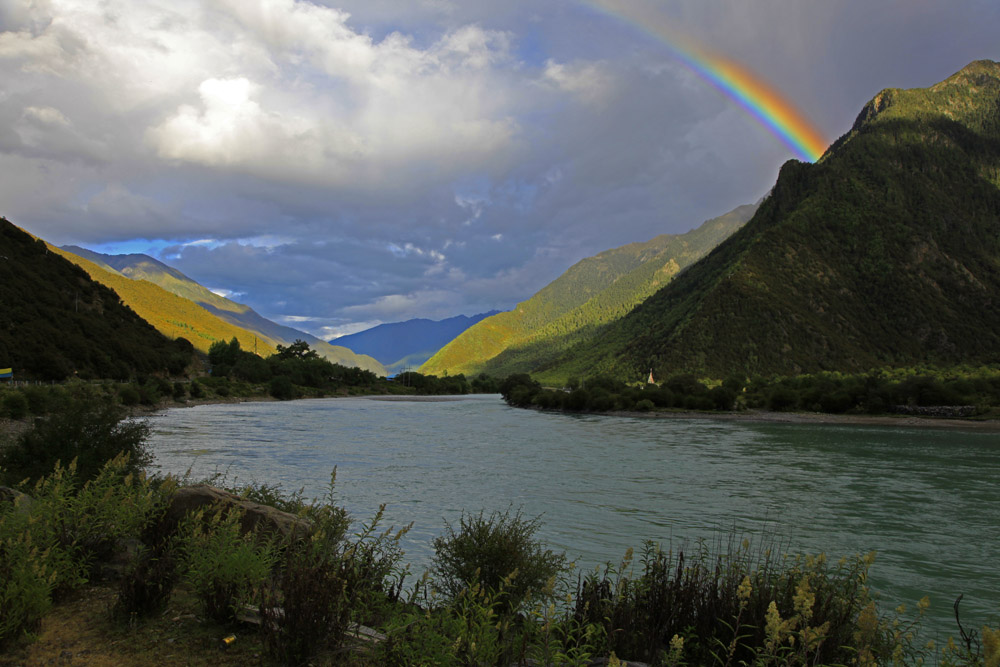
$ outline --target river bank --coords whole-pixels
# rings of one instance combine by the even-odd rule
[[[1000,432],[1000,419],[964,419],[925,417],[898,415],[864,415],[834,414],[810,412],[783,412],[760,410],[746,410],[729,412],[707,411],[654,411],[646,412],[624,411],[596,413],[605,416],[619,416],[644,419],[705,419],[723,421],[831,425],[882,426],[908,428],[928,428],[939,429],[972,430],[983,432]]]

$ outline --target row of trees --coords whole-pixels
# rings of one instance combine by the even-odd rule
[[[969,406],[976,414],[1000,407],[1000,370],[983,368],[951,371],[947,374],[932,371],[856,374],[825,373],[790,377],[744,379],[735,375],[712,387],[691,375],[675,375],[659,385],[631,386],[606,376],[597,376],[582,381],[571,379],[563,389],[546,389],[526,374],[512,375],[500,383],[500,390],[506,402],[513,406],[579,412],[645,411],[661,408],[671,408],[691,410],[734,410],[750,408],[780,411],[809,411],[839,414],[848,413],[882,414],[915,408],[935,406]]]
[[[483,373],[469,381],[463,374],[440,377],[412,372],[401,373],[392,380],[381,378],[371,371],[353,367],[345,367],[322,358],[303,341],[298,340],[288,346],[278,345],[276,353],[265,359],[242,349],[238,340],[234,337],[230,342],[218,341],[210,347],[208,355],[213,378],[229,378],[257,385],[266,384],[274,397],[282,399],[296,398],[300,393],[300,387],[326,391],[348,388],[358,388],[375,393],[411,393],[427,395],[482,393],[496,393],[500,390],[497,381]]]

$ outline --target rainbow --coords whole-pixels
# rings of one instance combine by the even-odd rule
[[[828,142],[817,128],[786,98],[776,89],[744,66],[722,55],[712,52],[675,31],[662,12],[649,4],[627,3],[617,0],[583,0],[585,4],[600,12],[632,25],[663,43],[687,66],[730,98],[790,148],[797,156],[806,161],[817,162],[827,149]]]

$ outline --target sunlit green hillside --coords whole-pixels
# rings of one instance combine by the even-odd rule
[[[511,311],[498,314],[479,322],[452,341],[421,367],[421,372],[437,374],[486,372],[499,375],[535,370],[573,344],[593,334],[595,330],[623,316],[639,303],[672,280],[679,271],[704,255],[748,220],[757,207],[742,206],[683,235],[661,235],[647,242],[631,244],[610,250],[578,262],[557,279]]]
[[[309,343],[312,349],[331,362],[351,367],[359,367],[382,376],[387,374],[385,367],[375,359],[369,356],[355,353],[344,346],[332,345],[306,333],[268,320],[249,307],[216,294],[179,271],[151,257],[142,254],[110,255],[94,252],[86,249],[70,246],[65,249],[113,273],[139,281],[148,281],[175,295],[188,300],[224,322],[262,340],[266,340],[270,346],[281,344],[287,346],[301,339]],[[240,337],[244,349],[253,349]]]
[[[112,288],[131,309],[169,338],[186,338],[199,350],[206,353],[213,342],[237,338],[244,350],[255,350],[262,356],[273,354],[277,343],[271,339],[257,335],[220,319],[196,303],[172,293],[146,280],[135,280],[105,268],[65,250],[49,246],[51,251],[60,255],[82,268],[94,280]]]

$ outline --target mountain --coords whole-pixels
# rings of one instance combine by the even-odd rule
[[[94,280],[114,290],[125,304],[164,335],[171,339],[186,338],[198,351],[207,352],[212,343],[221,340],[227,341],[236,337],[244,350],[255,350],[264,357],[275,352],[277,342],[267,337],[258,337],[246,330],[221,319],[196,303],[172,293],[146,280],[134,280],[107,266],[101,266],[64,249],[49,246],[50,250],[80,267]]]
[[[622,317],[638,304],[741,227],[755,212],[757,205],[745,205],[681,235],[662,235],[643,243],[635,243],[610,250],[580,261],[551,283],[513,310],[492,316],[471,327],[443,348],[421,367],[421,372],[441,375],[445,372],[473,374],[483,371],[496,375],[534,371],[604,326]]]
[[[686,371],[714,378],[836,370],[855,371],[922,364],[993,363],[1000,361],[1000,63],[978,60],[943,82],[926,89],[885,89],[864,107],[851,130],[837,141],[816,165],[790,161],[782,167],[775,188],[750,222],[705,258],[621,319],[536,371],[560,378],[606,372],[631,381],[644,376],[651,366],[658,377]]]
[[[120,300],[115,291],[91,279],[87,273],[62,257],[43,242],[0,217],[0,367],[12,367],[16,379],[62,380],[68,377],[125,379],[145,374],[181,375],[192,360],[192,346],[167,339]]]
[[[402,322],[382,324],[360,332],[335,339],[336,343],[344,346],[360,354],[370,355],[386,366],[392,372],[399,372],[408,367],[417,367],[424,363],[443,346],[467,329],[485,318],[495,315],[500,311],[492,311],[468,317],[463,315],[437,321],[419,318]]]
[[[350,367],[359,367],[383,376],[387,374],[386,369],[372,357],[360,355],[345,347],[330,344],[314,336],[290,327],[280,325],[261,316],[248,306],[235,302],[216,294],[177,270],[145,254],[108,255],[75,246],[65,246],[63,250],[85,259],[109,271],[135,281],[152,283],[176,296],[194,303],[223,321],[247,333],[238,336],[244,349],[254,350],[254,336],[267,347],[261,353],[271,353],[277,344],[288,346],[296,340],[305,340],[312,349],[331,362]],[[249,347],[243,337],[250,341]]]

